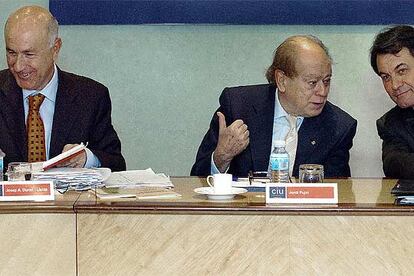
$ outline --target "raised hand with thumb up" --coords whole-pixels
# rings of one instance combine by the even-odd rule
[[[224,114],[220,112],[216,112],[219,120],[219,130],[218,143],[213,156],[214,162],[216,166],[220,172],[224,172],[230,164],[231,160],[237,155],[247,148],[249,144],[249,133],[247,125],[243,121],[239,119],[233,122],[231,125],[227,126]]]

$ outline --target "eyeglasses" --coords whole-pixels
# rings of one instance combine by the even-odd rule
[[[80,183],[74,184],[73,182],[69,183],[62,181],[56,181],[55,179],[55,189],[61,194],[63,194],[70,190],[72,190],[78,192],[85,191],[98,188],[98,184],[97,186],[96,183]]]
[[[59,184],[55,183],[55,187],[56,191],[57,191],[61,194],[62,194],[66,193],[69,189],[69,185],[67,184],[63,185],[65,184]]]
[[[266,171],[260,171],[252,172],[254,171],[249,171],[248,176],[249,184],[252,185],[252,182],[270,182],[270,177],[269,179],[268,172]]]
[[[249,184],[252,185],[252,182],[257,182],[266,183],[271,182],[271,180],[270,176],[267,171],[260,171],[252,172],[254,171],[249,171],[248,176]],[[290,175],[289,178],[289,182],[291,183],[292,181]]]

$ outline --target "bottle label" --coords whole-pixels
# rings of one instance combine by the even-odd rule
[[[271,160],[271,169],[274,170],[288,170],[289,168],[289,158],[284,156],[282,157],[273,157]]]

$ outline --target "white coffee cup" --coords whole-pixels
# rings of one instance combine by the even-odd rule
[[[232,191],[232,176],[231,174],[219,173],[220,174],[209,175],[207,178],[207,182],[209,186],[213,188],[215,193],[218,194],[230,194]],[[214,181],[210,182],[211,178]]]

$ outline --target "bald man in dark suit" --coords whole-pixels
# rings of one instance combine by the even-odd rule
[[[26,122],[30,111],[29,98],[38,95],[44,97],[40,106],[40,115],[44,129],[44,138],[41,144],[45,146],[45,159],[49,159],[81,143],[88,143],[87,149],[80,154],[64,162],[60,166],[71,167],[108,167],[114,170],[126,170],[125,161],[121,153],[121,143],[111,123],[111,104],[108,88],[93,80],[62,71],[55,65],[62,42],[58,35],[58,24],[56,20],[46,9],[36,6],[26,6],[11,14],[6,23],[5,29],[6,53],[8,68],[0,72],[0,147],[6,155],[5,163],[16,161],[28,161],[28,135]]]

